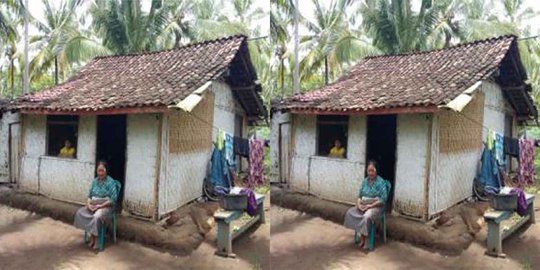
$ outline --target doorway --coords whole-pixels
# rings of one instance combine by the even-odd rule
[[[384,179],[389,181],[392,185],[391,191],[388,197],[388,204],[387,211],[391,211],[393,201],[395,186],[396,145],[396,131],[397,115],[375,115],[373,116],[368,116],[367,121],[366,159],[366,161],[373,160],[378,163],[378,168],[377,173]]]
[[[127,136],[126,119],[126,115],[113,115],[109,116],[98,116],[97,123],[97,136],[96,163],[101,160],[105,160],[109,164],[109,169],[108,173],[112,178],[121,182],[121,188],[117,203],[117,211],[121,211],[124,194],[125,182],[126,145]]]

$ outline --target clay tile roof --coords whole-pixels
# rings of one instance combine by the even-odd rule
[[[489,78],[500,67],[503,60],[517,39],[515,36],[504,36],[458,45],[444,49],[406,54],[369,57],[362,60],[351,69],[349,73],[335,82],[310,92],[294,96],[284,100],[281,104],[274,105],[273,109],[284,110],[329,112],[366,111],[370,110],[403,107],[436,106],[446,104],[478,81]]]
[[[249,52],[247,48],[247,38],[243,36],[232,36],[215,40],[192,44],[177,48],[163,51],[137,54],[97,57],[81,69],[79,73],[63,83],[46,90],[22,97],[16,103],[16,109],[56,111],[97,111],[109,109],[137,107],[162,107],[179,102],[207,82],[230,76],[229,68],[243,71],[234,74],[249,74],[241,78],[233,78],[233,82],[239,82],[242,86],[255,84],[257,77],[249,58]],[[264,113],[264,108],[251,108],[248,114],[260,115]],[[263,104],[256,88],[252,87],[254,93],[251,101],[255,100],[259,103]],[[244,65],[245,60],[250,63]]]

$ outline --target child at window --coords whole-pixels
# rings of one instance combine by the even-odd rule
[[[60,149],[59,157],[66,158],[74,158],[76,150],[75,149],[72,145],[70,141],[66,139],[64,143],[64,147]]]
[[[329,157],[338,158],[345,158],[345,149],[342,145],[340,140],[338,139],[336,139],[333,146],[330,151]]]

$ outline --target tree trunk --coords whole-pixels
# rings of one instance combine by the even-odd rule
[[[14,72],[14,59],[12,56],[11,61],[10,67],[11,69],[11,94],[13,98],[15,96],[14,81],[15,83]]]
[[[329,81],[328,83],[328,56],[325,56],[324,62],[325,66],[324,72],[325,74],[324,73],[325,79],[325,85],[328,85]]]
[[[55,75],[54,73],[55,79],[55,85],[59,84],[58,83],[58,60],[56,55],[54,59],[55,71]]]
[[[284,80],[285,82],[284,73],[284,60],[282,56],[281,58],[281,66],[280,64],[281,72],[281,99],[285,98],[284,97]]]

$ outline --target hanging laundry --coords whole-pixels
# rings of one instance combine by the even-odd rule
[[[491,151],[486,147],[484,148],[481,159],[480,179],[480,183],[485,187],[491,186],[489,187],[500,188],[500,176],[496,161]]]
[[[233,139],[234,143],[233,144],[234,153],[237,155],[248,158],[249,156],[249,143],[248,139],[235,136]]]
[[[494,146],[494,134],[492,130],[490,129],[489,128],[487,133],[486,140],[486,145],[489,151],[493,150]]]
[[[494,147],[495,159],[496,159],[499,166],[503,166],[506,164],[504,152],[504,136],[498,132],[494,132]]]
[[[227,133],[225,133],[224,148],[224,154],[229,166],[233,168],[237,167],[236,166],[236,161],[234,155],[234,144],[233,137],[231,134]]]
[[[511,156],[515,157],[519,157],[519,142],[517,138],[507,137],[505,136],[503,140],[504,140],[504,153]]]
[[[248,182],[251,187],[257,185],[264,183],[264,141],[259,140],[255,139],[249,139],[249,175]]]
[[[535,168],[534,164],[535,144],[535,140],[523,139],[519,139],[519,172],[518,179],[521,185],[525,185],[534,183],[535,179]]]
[[[222,152],[215,146],[212,154],[211,165],[209,176],[208,176],[210,180],[214,187],[220,187],[231,188],[231,181],[229,172],[225,158]]]
[[[224,146],[225,134],[223,130],[219,129],[218,129],[217,133],[216,140],[215,144],[218,150],[223,150]]]

